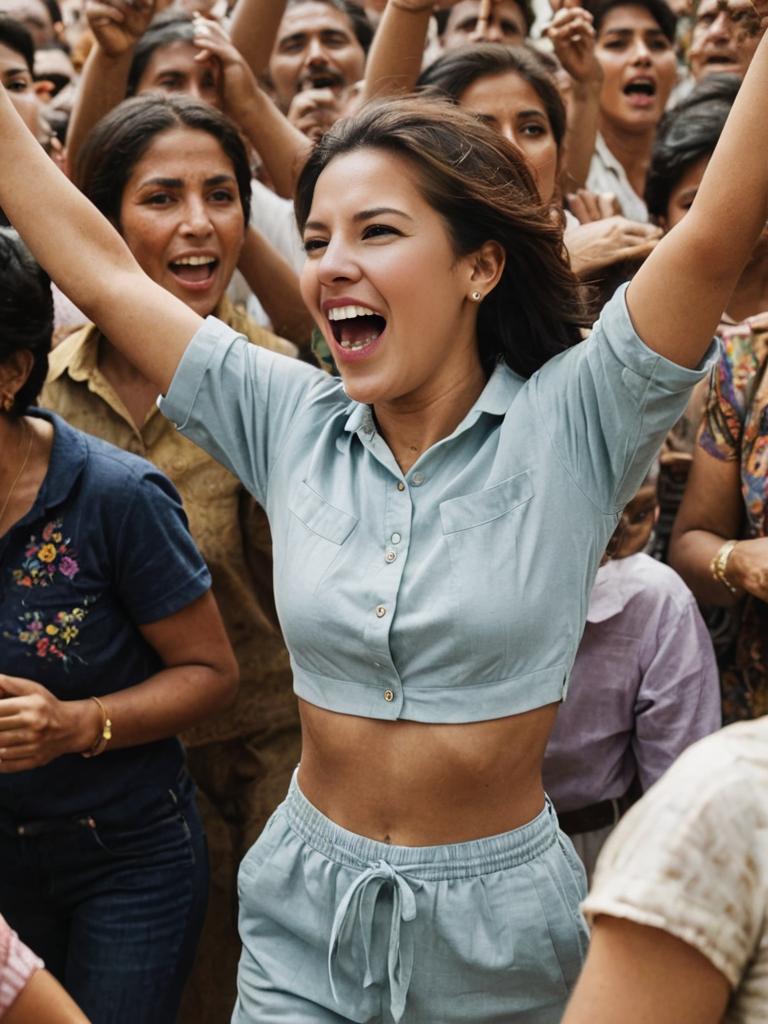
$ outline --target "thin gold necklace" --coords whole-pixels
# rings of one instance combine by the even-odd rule
[[[20,468],[15,477],[0,511],[0,527],[2,524],[8,507],[17,485],[23,474],[27,466],[31,453],[33,438],[33,431],[30,429],[25,420],[23,420],[23,427],[28,434],[28,441],[26,453]]]

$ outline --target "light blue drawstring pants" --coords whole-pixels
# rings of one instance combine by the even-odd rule
[[[374,1024],[558,1024],[586,951],[587,931],[577,905],[585,894],[584,872],[549,803],[533,821],[511,832],[465,843],[431,847],[401,847],[378,843],[340,828],[308,803],[294,779],[287,797],[241,865],[239,880],[242,951],[233,1024]]]

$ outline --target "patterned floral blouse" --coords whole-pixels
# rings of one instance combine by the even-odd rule
[[[741,532],[742,539],[768,537],[768,316],[763,314],[722,331],[723,353],[713,376],[699,445],[710,455],[720,460],[738,461],[745,514]],[[748,595],[740,607],[740,621],[733,644],[721,659],[724,722],[730,722],[757,717],[768,713],[768,604]]]

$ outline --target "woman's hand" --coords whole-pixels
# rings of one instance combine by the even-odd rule
[[[731,584],[763,601],[768,602],[768,537],[740,541],[733,548],[727,562],[726,577]]]
[[[89,749],[98,737],[101,724],[101,712],[94,701],[60,701],[43,686],[27,679],[0,674],[0,773],[12,773],[32,769],[46,764],[63,754],[79,752]]]
[[[194,18],[194,45],[199,49],[194,59],[201,64],[215,59],[221,69],[221,85],[224,110],[236,123],[241,124],[246,118],[257,98],[259,91],[257,80],[243,57],[231,41],[226,31],[221,24],[195,13]]]
[[[147,29],[157,10],[155,0],[85,0],[85,12],[89,26],[103,52],[110,57],[118,57],[132,49]]]
[[[578,219],[581,224],[586,224],[623,214],[619,201],[613,193],[607,192],[598,193],[582,187],[575,192],[567,195],[567,206],[571,213]]]
[[[574,82],[584,85],[594,83],[601,84],[603,76],[601,67],[595,55],[595,31],[593,25],[593,16],[578,4],[578,0],[566,0],[556,12],[552,20],[544,31],[546,36],[551,40],[556,55],[565,70]]]
[[[661,229],[649,224],[630,221],[621,216],[614,216],[569,228],[565,233],[564,239],[573,271],[580,277],[585,278],[619,261],[643,259],[651,253],[662,237]]]

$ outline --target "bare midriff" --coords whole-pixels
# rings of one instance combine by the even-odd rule
[[[545,747],[559,705],[553,704],[504,718],[463,724],[428,724],[406,721],[390,722],[330,712],[299,700],[303,732],[303,748],[298,780],[303,794],[321,812],[343,828],[375,840],[403,846],[421,846],[463,842],[508,831],[530,822],[544,807],[541,768]]]

